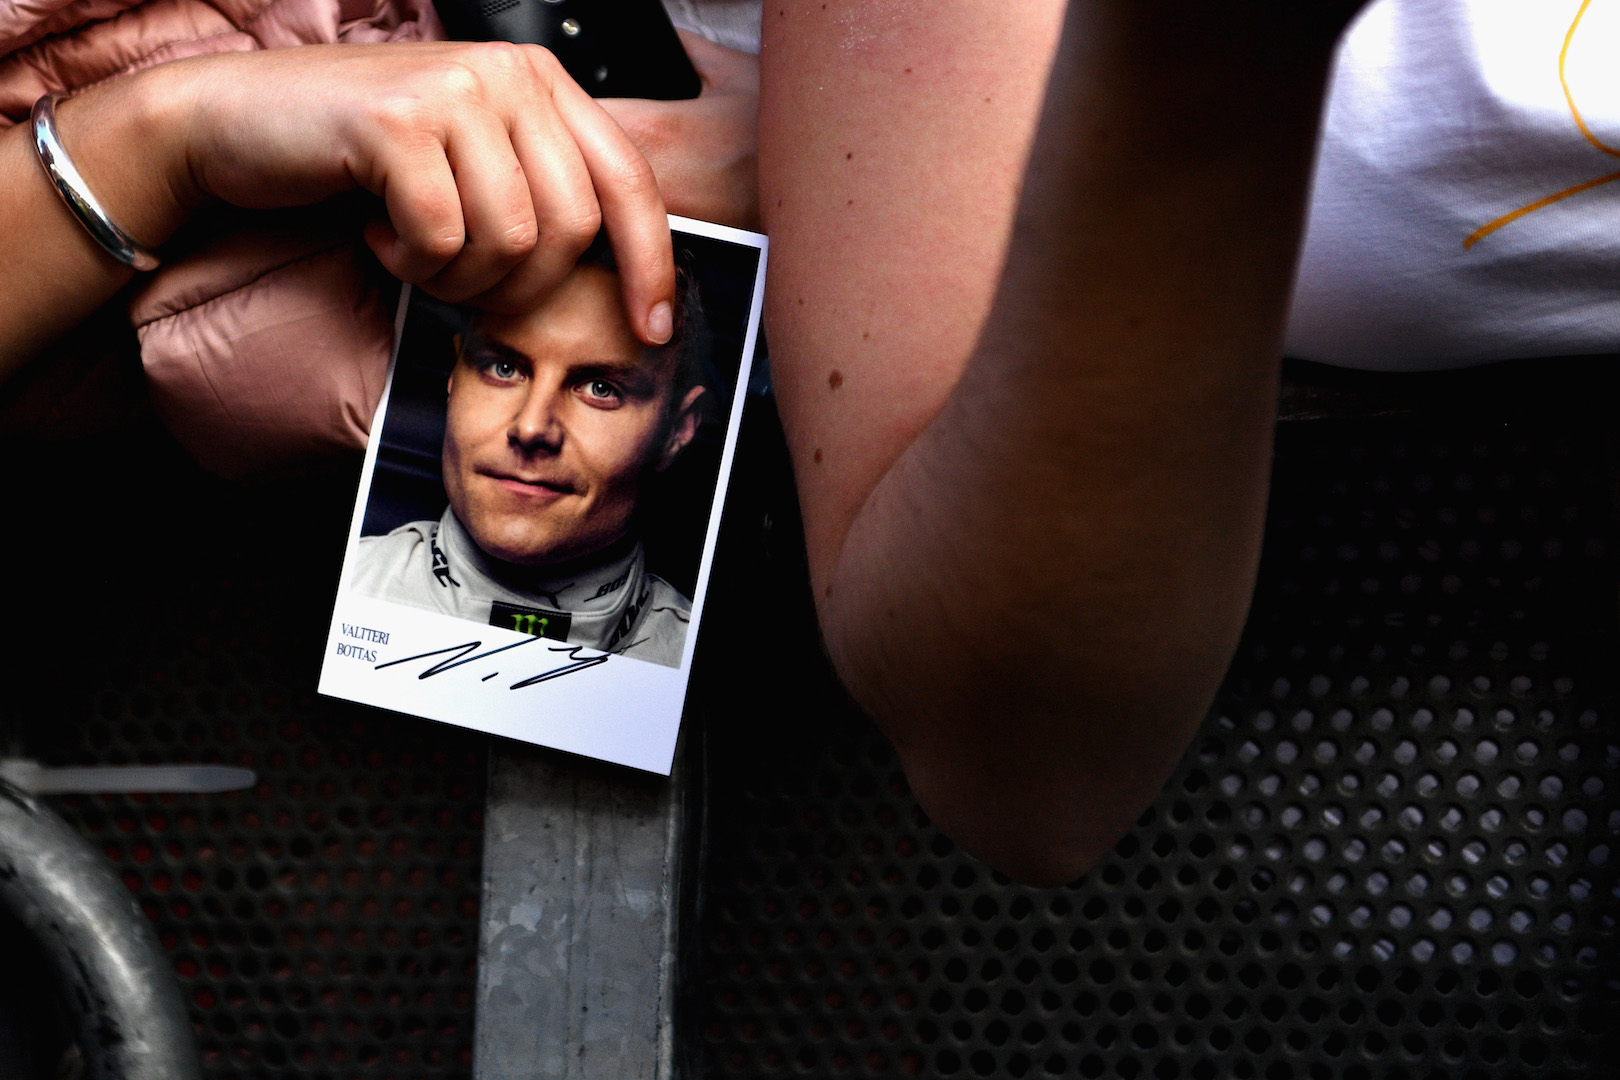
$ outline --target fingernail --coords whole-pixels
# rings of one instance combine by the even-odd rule
[[[672,306],[668,301],[663,301],[654,306],[650,313],[648,321],[648,333],[654,344],[664,344],[670,340],[673,330],[673,313]]]

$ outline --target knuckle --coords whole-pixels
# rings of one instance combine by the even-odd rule
[[[421,65],[403,74],[397,98],[402,102],[416,102],[423,113],[438,113],[482,92],[483,81],[478,72],[477,55],[483,44],[475,44],[432,56],[423,61]]]
[[[635,201],[645,201],[656,195],[658,189],[655,175],[648,161],[639,153],[618,156],[607,166],[602,182],[622,197]]]
[[[586,249],[601,229],[603,219],[600,205],[593,199],[588,202],[581,202],[562,209],[555,213],[549,223],[548,238],[551,243],[568,251],[575,257]]]
[[[477,70],[469,64],[458,63],[447,66],[440,74],[439,79],[442,91],[454,99],[464,101],[482,97],[484,82]]]
[[[533,218],[526,216],[511,223],[496,233],[491,246],[496,255],[503,260],[514,261],[524,258],[533,251],[539,240],[539,232],[537,224]]]
[[[396,135],[420,131],[428,122],[428,108],[420,97],[410,94],[387,94],[373,100],[370,111],[374,122],[383,131]]]
[[[527,65],[523,46],[505,41],[489,41],[477,43],[473,46],[473,54],[481,64],[486,65],[492,70],[507,75],[522,69]]]
[[[538,44],[524,44],[516,47],[529,70],[547,81],[548,85],[563,69],[560,62],[550,50]]]
[[[436,263],[447,263],[460,253],[464,245],[464,236],[445,230],[427,234],[420,238],[415,245],[423,257]]]

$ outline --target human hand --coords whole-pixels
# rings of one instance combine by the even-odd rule
[[[526,310],[560,282],[604,223],[620,266],[625,305],[638,337],[654,343],[668,339],[675,280],[668,224],[652,169],[612,118],[579,88],[546,49],[503,43],[437,43],[363,46],[317,46],[200,58],[162,66],[149,72],[180,105],[184,166],[171,181],[186,201],[221,200],[252,209],[310,204],[357,187],[381,197],[385,212],[366,226],[366,240],[388,271],[442,299],[508,312]]]
[[[759,229],[757,178],[757,132],[760,64],[757,56],[716,45],[699,35],[678,31],[703,85],[698,98],[673,102],[622,98],[599,101],[651,163],[666,205],[674,213],[749,229]]]

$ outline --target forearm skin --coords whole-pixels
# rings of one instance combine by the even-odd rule
[[[808,443],[857,437],[826,392],[801,378],[781,391],[808,516],[812,573],[827,646],[848,687],[893,738],[918,798],[945,832],[1011,875],[1038,884],[1071,880],[1111,846],[1157,792],[1207,709],[1234,649],[1249,603],[1263,526],[1280,346],[1331,47],[1349,11],[1282,25],[1267,5],[1086,4],[1069,8],[1000,280],[981,331],[933,412],[902,415],[918,432],[886,461],[864,460],[868,489],[827,492]],[[793,302],[771,308],[773,342],[814,340]],[[786,367],[797,374],[813,362],[799,354]]]
[[[9,254],[0,261],[0,382],[4,382],[28,357],[96,310],[130,279],[133,272],[113,259],[98,245],[57,196],[34,154],[31,126],[24,122],[0,133],[0,189],[8,193],[0,205],[0,231]],[[107,83],[63,103],[58,110],[59,131],[68,153],[113,221],[149,249],[161,245],[181,225],[192,208],[184,198],[189,175],[175,123],[179,101],[167,91],[164,74],[157,70]]]

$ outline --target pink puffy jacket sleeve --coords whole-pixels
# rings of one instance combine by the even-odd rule
[[[364,446],[382,386],[391,343],[393,286],[362,245],[353,202],[340,202],[316,212],[293,214],[220,213],[199,220],[165,249],[166,265],[140,283],[129,306],[153,403],[176,437],[202,465],[229,477],[269,471],[330,450]],[[429,0],[0,0],[0,128],[25,120],[35,99],[48,92],[80,88],[127,72],[195,54],[321,43],[443,39],[444,32]]]

